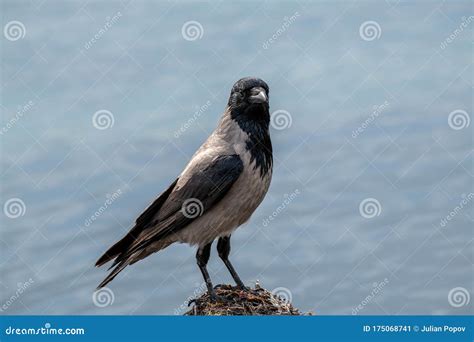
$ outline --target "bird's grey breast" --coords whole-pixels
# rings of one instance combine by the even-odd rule
[[[271,166],[266,172],[261,172],[262,165],[259,164],[257,159],[252,155],[252,151],[248,148],[250,139],[249,133],[242,130],[234,120],[229,120],[226,139],[231,146],[233,151],[241,158],[244,166],[243,171],[239,178],[232,187],[228,197],[229,201],[233,202],[235,214],[237,215],[237,226],[247,221],[266,195],[269,187],[272,175],[272,170]]]
[[[268,190],[272,175],[271,168],[262,174],[260,170],[260,166],[248,148],[249,134],[241,130],[235,120],[221,122],[220,130],[216,130],[201,147],[194,156],[178,181],[178,187],[180,182],[186,182],[186,178],[202,165],[219,156],[236,154],[242,159],[243,169],[240,175],[228,192],[220,201],[193,222],[179,234],[178,240],[193,244],[203,245],[218,237],[227,235],[248,220],[264,198]]]

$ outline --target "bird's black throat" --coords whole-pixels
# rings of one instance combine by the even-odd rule
[[[271,170],[273,161],[272,146],[269,131],[270,116],[268,104],[253,104],[244,106],[231,108],[230,113],[232,119],[237,122],[239,126],[244,132],[248,134],[248,139],[246,143],[246,148],[251,154],[251,162],[255,161],[255,168],[260,168],[260,176],[262,177],[267,174],[269,170]]]

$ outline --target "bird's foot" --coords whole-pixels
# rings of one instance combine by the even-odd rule
[[[209,298],[210,302],[217,303],[229,303],[233,302],[232,300],[227,298],[223,296],[218,295],[213,291],[209,293]],[[191,299],[188,303],[188,307],[194,304],[197,306],[202,305],[200,304],[204,304],[208,301],[205,298],[201,297],[202,298],[197,298]]]

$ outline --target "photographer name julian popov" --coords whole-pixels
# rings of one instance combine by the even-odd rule
[[[420,330],[420,332],[450,332],[452,333],[465,332],[466,328],[463,326],[446,326],[448,325],[440,326],[436,326],[430,325],[428,326],[423,326]]]
[[[420,328],[418,325],[413,326],[407,325],[375,325],[371,326],[365,325],[362,330],[365,332],[412,332],[433,333],[446,332],[455,334],[456,333],[462,333],[466,332],[466,326],[450,326],[446,325],[442,326],[428,325],[424,325]]]

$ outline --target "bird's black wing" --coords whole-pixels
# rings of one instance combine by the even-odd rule
[[[233,184],[238,178],[243,170],[243,163],[238,155],[224,155],[216,158],[209,164],[201,169],[196,170],[185,184],[172,192],[164,203],[160,208],[157,214],[149,218],[146,224],[149,228],[145,229],[126,254],[130,255],[138,250],[144,248],[150,244],[180,230],[185,227],[215,205],[229,190]]]
[[[170,189],[161,196],[140,215],[136,222],[136,226],[131,230],[129,240],[120,247],[121,251],[117,255],[116,250],[113,251],[116,257],[114,263],[115,268],[98,287],[103,287],[109,282],[124,268],[129,264],[135,262],[133,255],[141,251],[150,245],[184,228],[191,222],[204,214],[223,198],[243,171],[243,163],[238,155],[224,155],[216,158],[209,164],[203,165],[201,169],[196,169],[185,184],[178,188],[176,186],[176,181]],[[99,263],[102,258],[96,264],[101,265],[106,262]],[[159,199],[166,194],[163,201]]]

